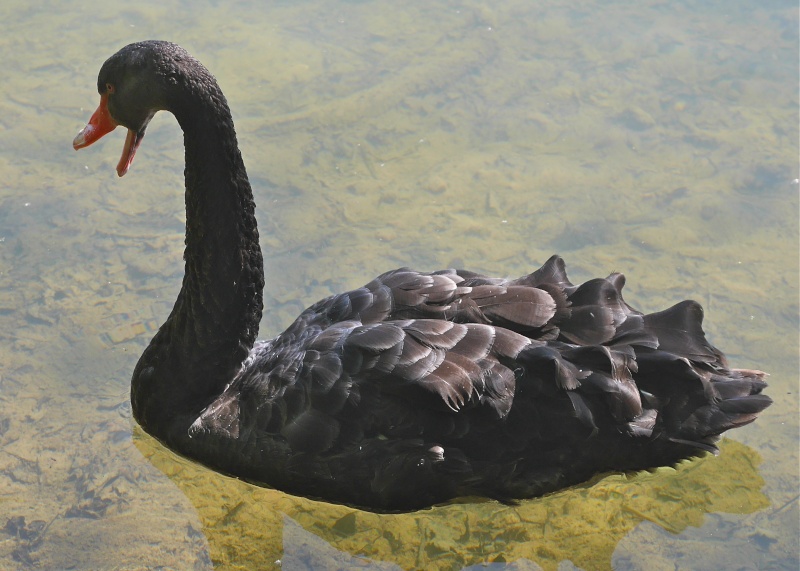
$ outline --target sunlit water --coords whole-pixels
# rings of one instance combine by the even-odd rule
[[[0,8],[0,569],[463,569],[798,569],[798,15],[793,2],[324,2],[13,2]],[[130,417],[127,382],[138,356],[170,308],[182,276],[183,205],[181,136],[171,116],[156,117],[128,176],[118,180],[113,170],[122,148],[122,132],[76,155],[69,143],[96,106],[95,77],[102,62],[125,43],[146,38],[170,39],[188,48],[216,74],[229,99],[254,188],[268,275],[262,338],[274,335],[308,304],[403,264],[426,270],[454,266],[511,277],[528,273],[556,251],[564,256],[575,281],[622,270],[627,276],[626,300],[649,312],[691,296],[706,306],[706,331],[736,366],[767,369],[774,403],[755,424],[731,433],[719,456],[635,476],[615,476],[513,507],[475,501],[404,515],[376,515],[244,485],[179,459],[136,428]]]

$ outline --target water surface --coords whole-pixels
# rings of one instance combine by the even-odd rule
[[[313,1],[291,3],[150,1],[25,3],[12,0],[0,7],[0,347],[0,569],[212,569],[463,569],[798,569],[798,14],[796,3],[698,2],[461,2]],[[650,473],[607,478],[515,507],[473,501],[405,515],[376,515],[244,485],[179,459],[139,430],[129,417],[128,384],[134,363],[174,301],[182,276],[183,209],[181,136],[172,117],[157,115],[128,176],[119,180],[113,171],[124,141],[121,131],[77,155],[69,144],[96,106],[95,79],[101,63],[124,44],[147,38],[169,39],[185,46],[215,73],[229,99],[256,196],[268,277],[261,337],[274,336],[308,304],[403,264],[426,270],[455,266],[509,277],[529,273],[556,251],[565,257],[573,282],[619,270],[627,275],[626,300],[649,312],[692,297],[706,306],[706,332],[736,366],[767,369],[774,403],[755,424],[729,434],[720,455]]]

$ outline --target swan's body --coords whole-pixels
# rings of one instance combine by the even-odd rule
[[[553,257],[540,270],[517,280],[494,279],[459,270],[425,273],[404,269],[385,273],[362,288],[322,300],[303,312],[283,334],[267,342],[255,342],[262,310],[263,269],[252,196],[227,104],[212,75],[183,49],[165,42],[142,42],[122,49],[105,63],[98,78],[101,106],[75,141],[75,148],[86,146],[120,124],[130,129],[118,172],[125,174],[150,118],[158,109],[173,112],[184,131],[186,154],[186,274],[175,307],[142,356],[133,374],[131,396],[134,416],[144,429],[174,450],[222,472],[298,494],[380,510],[415,509],[469,494],[508,500],[535,496],[587,479],[597,472],[641,469],[668,464],[711,450],[721,432],[750,422],[772,401],[760,393],[765,384],[759,371],[729,369],[722,354],[706,341],[701,326],[702,308],[689,300],[657,314],[643,315],[623,302],[621,273],[575,286],[568,281],[561,258]]]

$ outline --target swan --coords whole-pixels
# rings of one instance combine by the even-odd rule
[[[329,297],[309,306],[280,336],[257,342],[264,277],[254,201],[227,101],[212,74],[183,48],[165,41],[144,41],[125,46],[104,63],[97,78],[100,106],[73,142],[75,150],[88,146],[120,125],[128,130],[117,174],[127,173],[150,120],[160,110],[172,112],[184,132],[186,225],[185,275],[174,307],[141,356],[133,372],[130,396],[133,416],[143,429],[174,451],[219,472],[294,494],[381,512],[417,510],[460,497],[477,496],[507,502],[538,496],[588,480],[597,473],[649,469],[718,450],[715,444],[724,431],[747,424],[771,403],[762,371],[729,368],[725,356],[704,338],[701,305],[686,300],[658,313],[643,314],[623,301],[624,275],[617,273],[573,286],[561,258],[553,255],[542,267],[519,279],[499,279],[455,268],[425,273],[405,268],[385,272],[361,288]]]

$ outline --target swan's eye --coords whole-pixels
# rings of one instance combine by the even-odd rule
[[[109,94],[113,94],[115,90],[114,85],[110,83],[107,83],[105,87],[106,87],[106,93]]]

